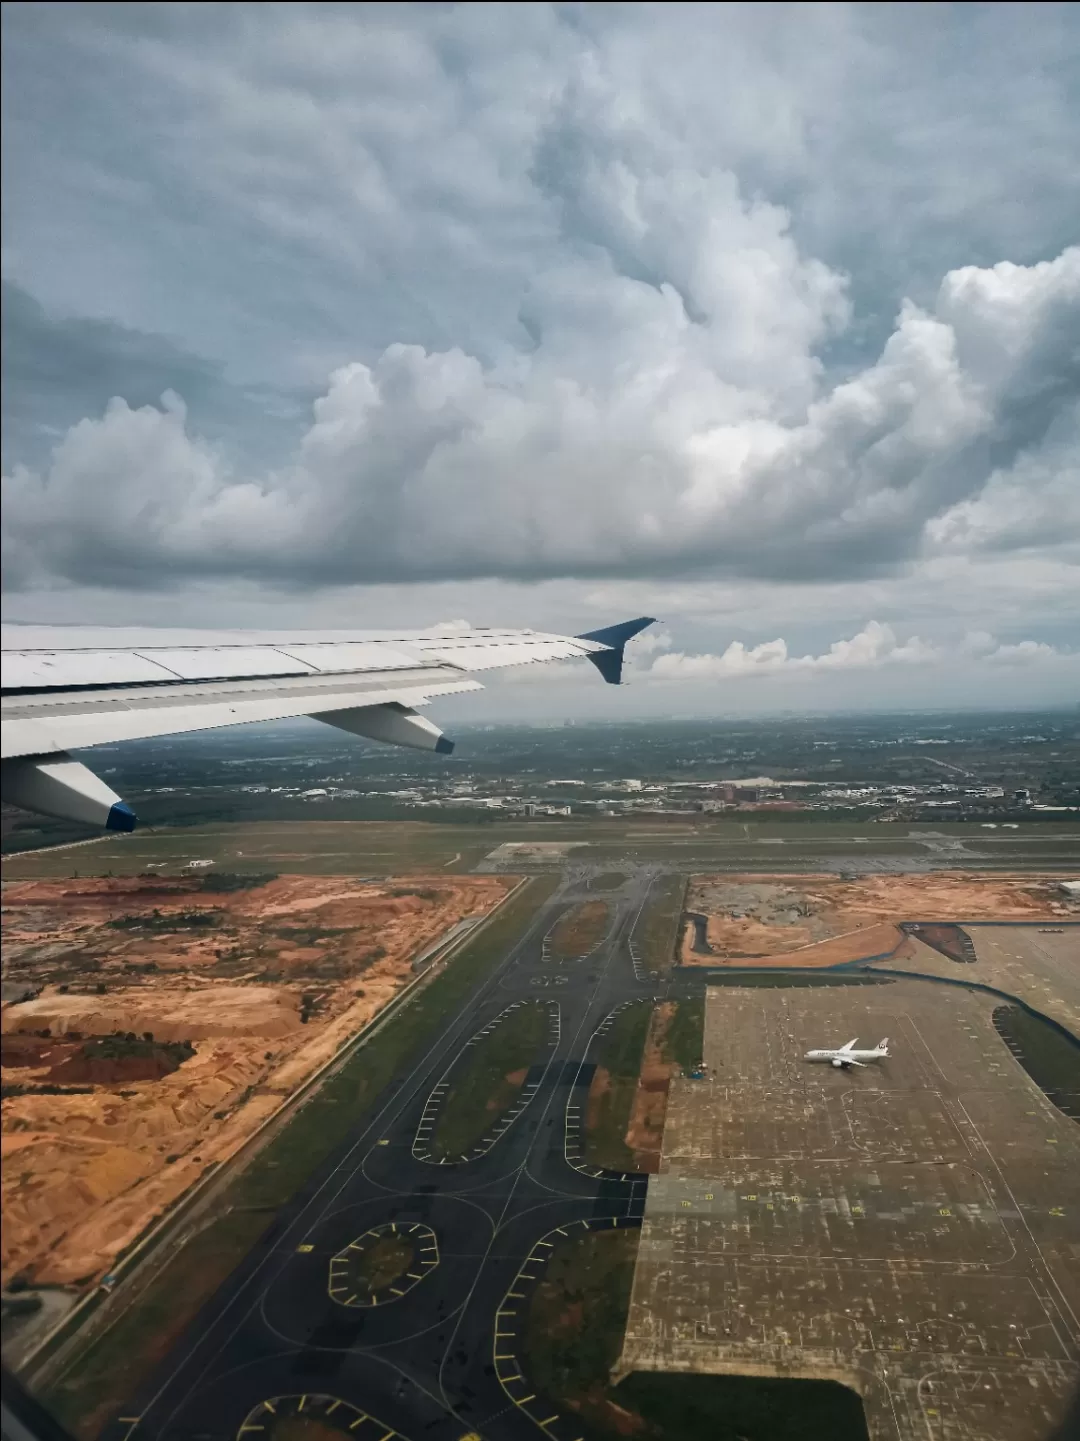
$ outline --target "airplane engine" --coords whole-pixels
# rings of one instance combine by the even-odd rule
[[[833,1058],[831,1063],[833,1067],[838,1069],[843,1068],[844,1062],[838,1058]]]

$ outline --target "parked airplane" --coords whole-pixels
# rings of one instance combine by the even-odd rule
[[[33,811],[125,832],[135,828],[136,815],[102,779],[67,752],[105,743],[307,715],[345,731],[382,742],[448,754],[454,744],[414,708],[438,696],[483,688],[469,673],[494,668],[577,657],[589,658],[608,683],[620,683],[625,642],[653,622],[644,617],[575,636],[450,625],[421,631],[229,632],[4,625],[2,635],[2,790],[4,801]]]
[[[816,1049],[807,1051],[804,1056],[805,1060],[813,1062],[826,1062],[837,1068],[847,1068],[851,1066],[864,1066],[868,1063],[887,1058],[889,1054],[887,1038],[882,1039],[874,1049],[856,1050],[857,1036],[840,1048],[832,1049]]]

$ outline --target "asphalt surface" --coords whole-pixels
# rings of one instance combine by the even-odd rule
[[[551,1441],[577,1441],[580,1426],[530,1385],[521,1354],[529,1294],[560,1235],[579,1229],[640,1224],[646,1189],[644,1176],[596,1171],[579,1158],[580,1121],[591,1076],[589,1043],[616,1006],[663,993],[641,964],[633,937],[656,870],[636,869],[619,890],[602,892],[613,913],[606,939],[587,957],[555,960],[544,940],[568,906],[592,897],[586,871],[570,869],[559,891],[428,1050],[371,1106],[346,1145],[277,1216],[257,1247],[202,1312],[145,1388],[103,1434],[110,1441],[269,1439],[280,1417],[298,1414],[322,1419],[368,1441],[387,1441],[396,1433],[413,1441],[458,1441],[474,1432],[491,1441],[547,1435]],[[538,1055],[521,1059],[530,1072],[518,1102],[484,1134],[493,1142],[468,1161],[437,1163],[428,1143],[442,1087],[469,1058],[468,1042],[516,1002],[526,1000],[548,1002],[549,1034]],[[416,1239],[411,1276],[378,1291],[379,1305],[348,1303],[354,1247],[391,1228]]]

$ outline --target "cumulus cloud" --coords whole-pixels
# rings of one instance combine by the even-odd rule
[[[1080,248],[1033,266],[968,267],[945,277],[932,311],[907,302],[877,362],[832,388],[822,385],[814,349],[845,317],[842,279],[797,253],[781,211],[742,200],[731,179],[621,175],[609,198],[610,219],[681,281],[650,283],[616,272],[607,253],[567,262],[537,279],[531,298],[541,342],[490,367],[458,349],[440,353],[395,343],[372,365],[356,362],[337,370],[290,465],[248,477],[190,429],[179,397],[133,410],[118,397],[101,417],[72,426],[44,471],[17,465],[5,479],[5,538],[23,576],[34,570],[82,582],[145,583],[150,576],[234,574],[308,585],[488,576],[533,579],[560,575],[665,574],[685,568],[778,578],[868,574],[918,553],[936,522],[938,540],[966,524],[1004,470],[1026,463],[1046,487],[1064,487],[1076,453],[1060,443],[1076,407],[1074,337],[1080,324]]]
[[[796,672],[873,669],[886,665],[913,665],[932,664],[942,660],[942,649],[914,635],[901,643],[890,626],[872,620],[853,637],[833,642],[826,652],[816,655],[791,655],[786,641],[780,638],[748,648],[740,641],[733,641],[723,653],[694,655],[672,652],[659,656],[648,670],[648,678],[656,680],[713,680]]]
[[[628,673],[640,677],[664,650],[721,661],[729,637],[787,636],[787,657],[749,643],[724,663],[746,674],[873,681],[937,703],[948,677],[976,668],[992,702],[1011,663],[1071,694],[1065,662],[1022,647],[1072,643],[1077,615],[1080,503],[1075,224],[1077,89],[1068,82],[1080,28],[1068,7],[897,8],[836,5],[789,8],[780,27],[768,6],[323,6],[4,8],[5,277],[4,496],[3,533],[8,614],[124,619],[137,594],[140,616],[279,623],[421,624],[440,614],[572,630],[647,611],[672,621],[678,643],[637,651]],[[874,634],[828,646],[866,615],[890,620],[901,652],[916,631],[955,665],[856,660],[884,653]],[[971,648],[943,636],[985,624],[1000,633]],[[671,705],[669,689],[638,691]]]

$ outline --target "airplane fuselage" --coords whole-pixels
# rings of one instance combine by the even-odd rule
[[[829,1048],[813,1049],[804,1053],[804,1061],[829,1064],[836,1068],[846,1068],[854,1065],[860,1067],[888,1058],[887,1041],[882,1041],[872,1049],[856,1049],[853,1042],[839,1048]]]

